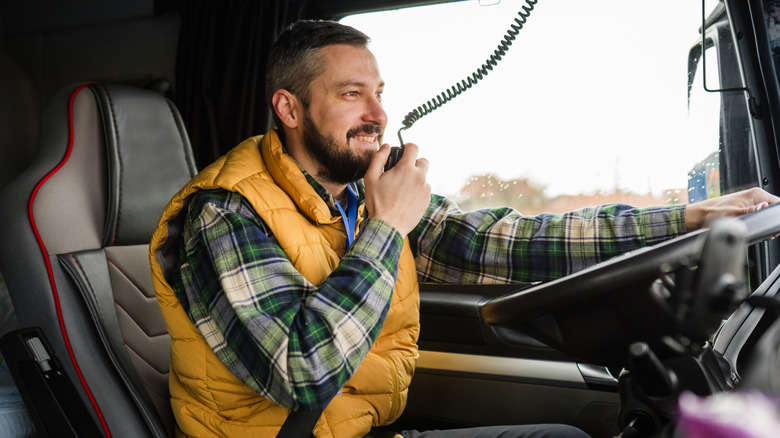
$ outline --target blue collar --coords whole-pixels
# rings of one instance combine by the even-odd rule
[[[338,201],[335,203],[338,208],[344,222],[347,236],[346,249],[349,249],[354,239],[356,230],[357,214],[357,196],[355,191],[349,183],[347,186],[347,211],[346,213]]]

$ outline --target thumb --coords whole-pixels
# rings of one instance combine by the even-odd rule
[[[368,168],[363,179],[366,180],[375,181],[380,177],[383,172],[384,167],[390,152],[390,148],[389,144],[385,143],[374,153]]]

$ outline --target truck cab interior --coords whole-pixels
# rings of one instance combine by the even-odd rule
[[[682,1],[661,7],[648,4],[629,11],[620,1],[586,7],[577,1],[231,0],[38,1],[0,0],[0,329],[5,391],[24,408],[0,410],[0,428],[20,437],[174,437],[168,390],[169,340],[155,297],[148,262],[148,244],[163,208],[174,193],[197,172],[245,138],[266,132],[273,124],[263,96],[264,59],[275,36],[297,19],[334,19],[365,29],[388,83],[386,109],[406,140],[430,147],[431,164],[444,166],[431,185],[470,208],[509,204],[524,214],[573,209],[584,203],[688,203],[757,186],[780,195],[779,114],[780,1],[771,0]],[[578,426],[592,436],[686,436],[681,398],[692,393],[703,399],[755,391],[777,395],[778,315],[780,207],[772,206],[739,219],[719,221],[707,229],[611,259],[557,280],[530,284],[421,284],[420,360],[398,429],[532,423],[563,423]],[[638,73],[665,55],[662,43],[681,49],[672,83],[654,73],[641,80]],[[635,167],[653,174],[680,166],[679,185],[641,176],[638,189],[630,185]],[[664,115],[680,108],[696,126],[686,137],[677,136]],[[688,36],[661,42],[665,19],[678,16]],[[502,24],[483,39],[476,9],[495,12]],[[578,154],[598,156],[609,165],[603,171],[587,167]],[[468,67],[431,74],[448,57]],[[619,43],[641,52],[639,58],[606,50]],[[550,123],[535,141],[530,136],[543,119]],[[494,126],[501,127],[501,140],[485,140]],[[538,149],[548,149],[547,158],[528,164]],[[510,146],[486,154],[483,142]],[[539,35],[566,35],[566,45]],[[550,181],[535,182],[538,173],[555,174]],[[643,98],[625,98],[628,93],[648,90]],[[510,105],[491,112],[498,99]],[[613,141],[616,149],[596,149]],[[576,146],[562,152],[561,142]],[[573,141],[560,136],[573,130]],[[580,123],[586,112],[596,117]]]

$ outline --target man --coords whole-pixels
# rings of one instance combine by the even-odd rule
[[[191,436],[275,436],[290,411],[323,411],[314,429],[315,436],[362,437],[374,427],[390,424],[402,413],[418,355],[416,343],[419,331],[418,280],[448,283],[504,283],[555,278],[626,251],[662,241],[704,225],[716,216],[743,214],[779,199],[756,189],[694,205],[639,209],[616,205],[583,210],[564,215],[525,217],[508,208],[465,213],[445,198],[431,194],[426,178],[428,164],[414,144],[407,144],[403,157],[392,170],[382,172],[390,148],[381,141],[387,118],[380,101],[384,85],[364,34],[334,22],[298,22],[280,35],[268,58],[266,96],[279,129],[246,140],[199,174],[176,195],[165,210],[150,249],[155,288],[171,337],[171,401],[180,434]],[[462,436],[586,436],[578,429],[557,425],[459,431]],[[441,436],[458,436],[450,430]]]

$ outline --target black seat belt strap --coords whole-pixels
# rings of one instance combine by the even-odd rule
[[[323,410],[316,411],[291,411],[277,435],[277,438],[306,438],[311,437],[314,428]]]

